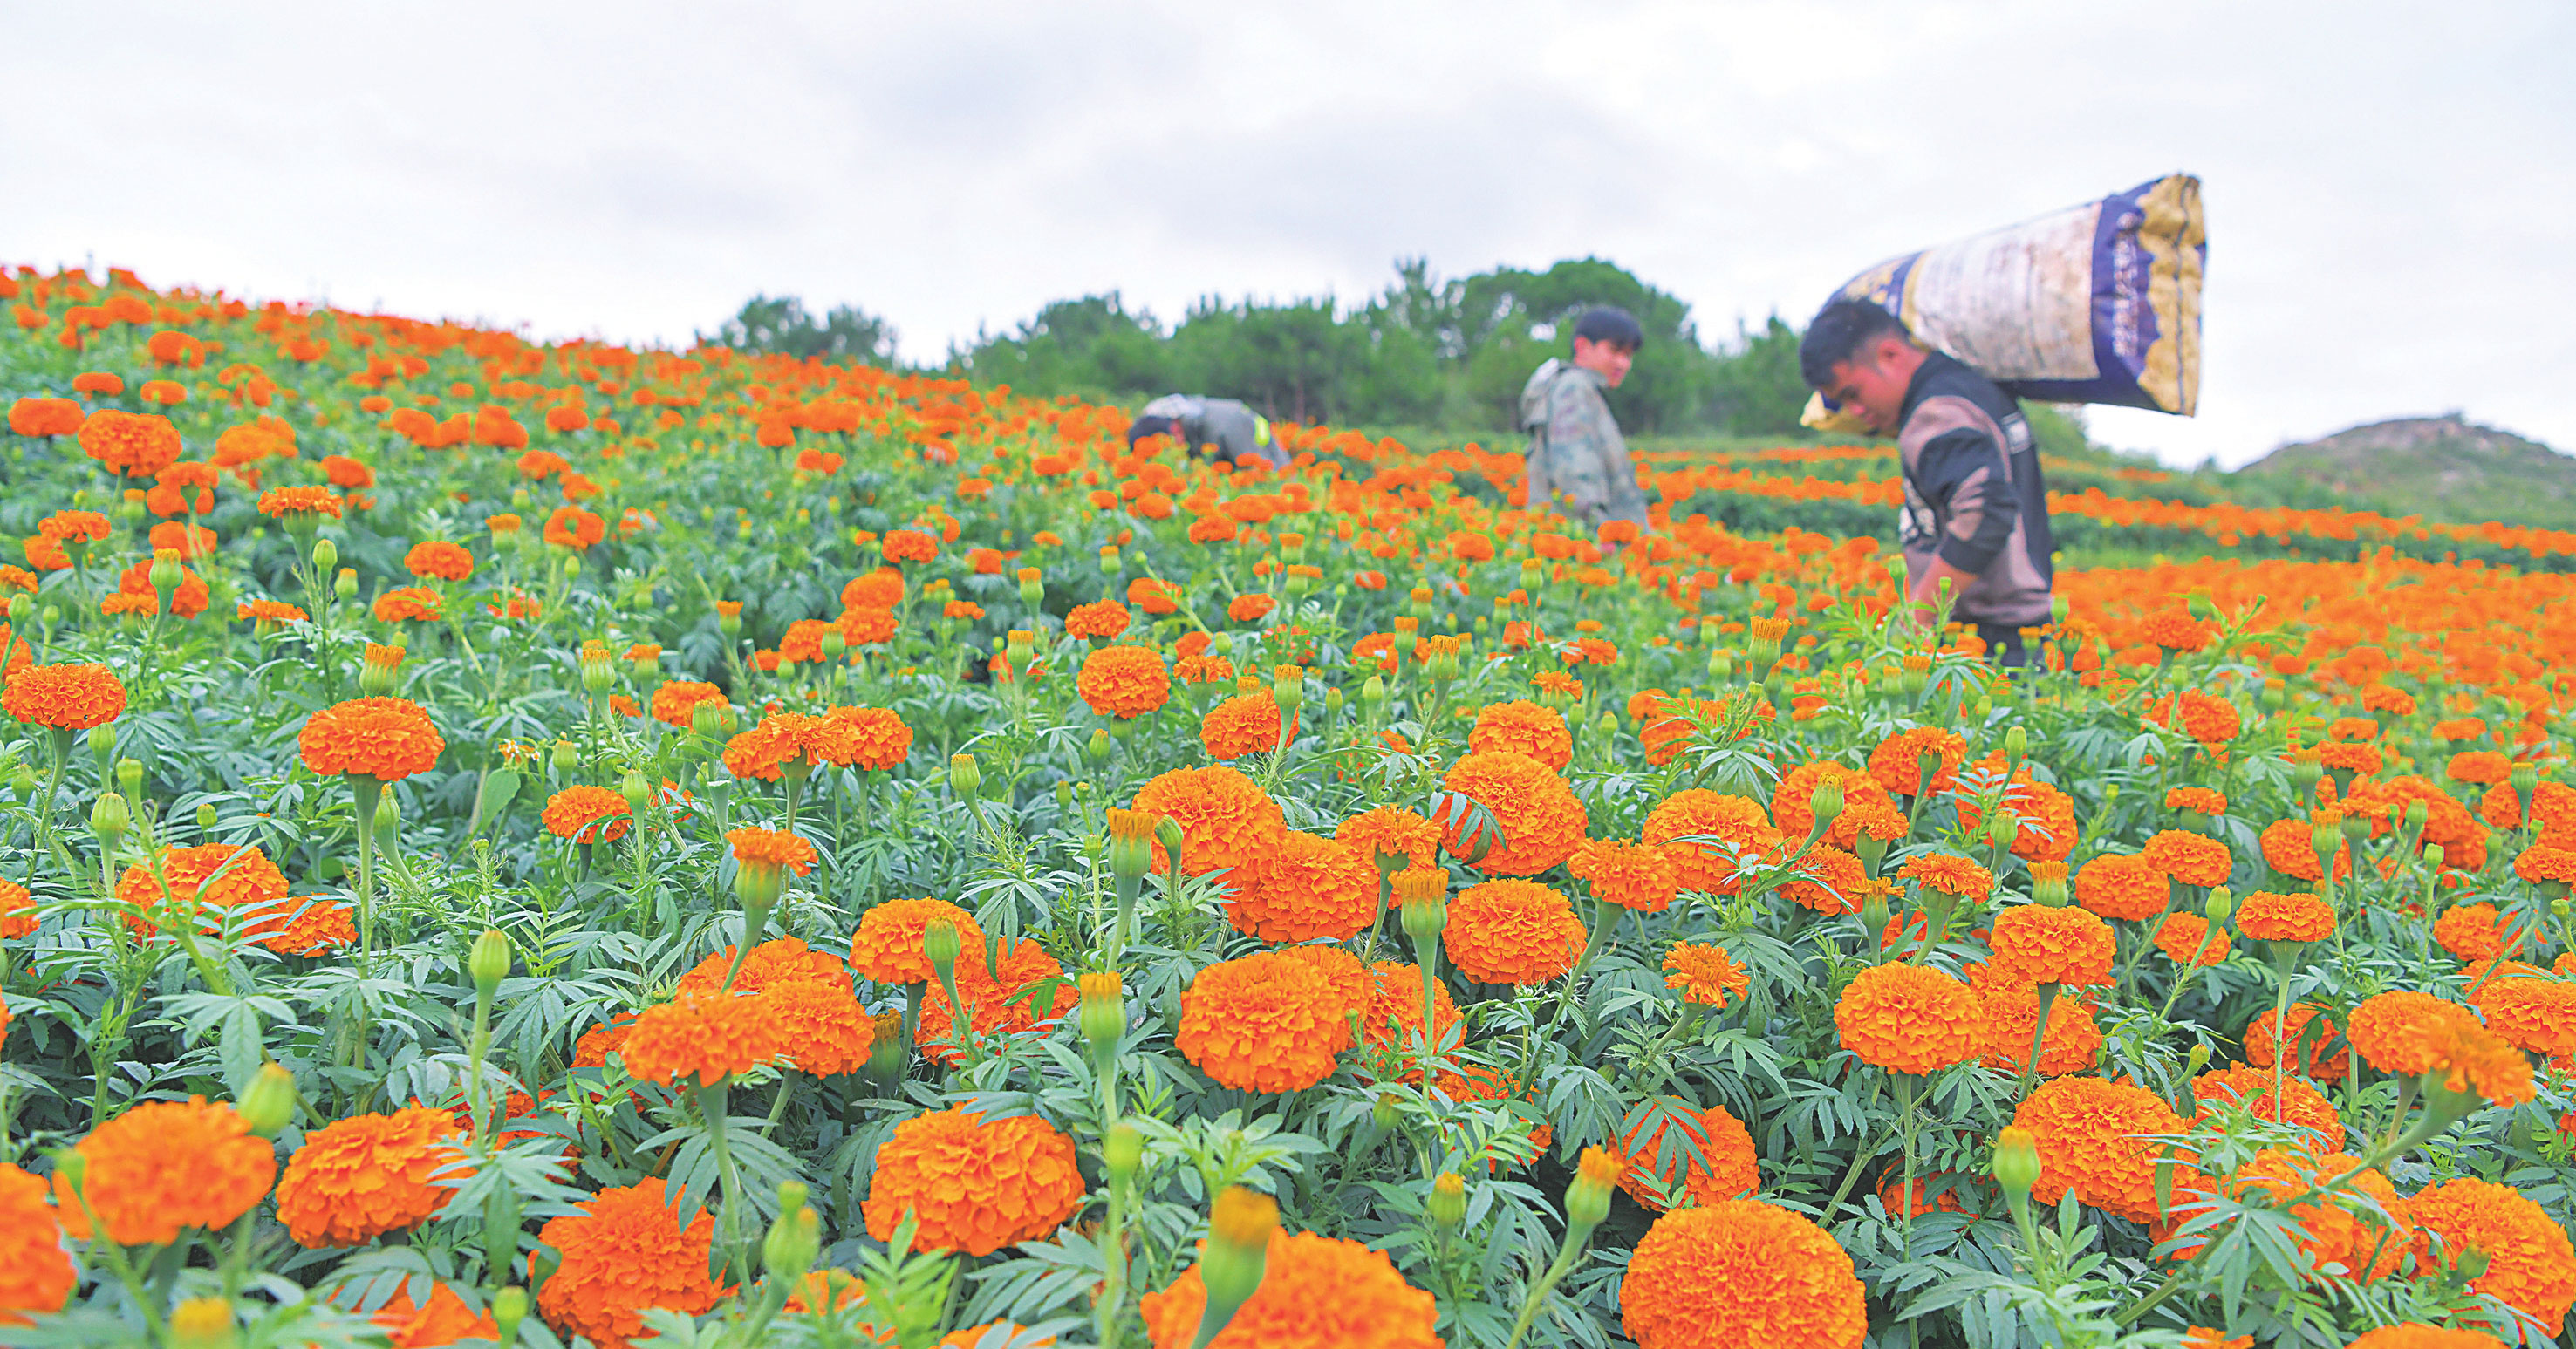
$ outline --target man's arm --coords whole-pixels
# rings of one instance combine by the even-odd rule
[[[1929,625],[1929,608],[1946,578],[1953,600],[1995,563],[2009,540],[2020,510],[1999,447],[1991,436],[1976,430],[1963,428],[1945,432],[1928,442],[1915,462],[1917,488],[1938,517],[1948,521],[1936,539],[1933,558],[1910,588],[1908,602],[1917,607],[1918,619]]]
[[[1580,374],[1561,375],[1551,391],[1545,440],[1548,463],[1548,488],[1568,498],[1560,505],[1570,515],[1594,526],[1612,514],[1610,462],[1613,453],[1625,465],[1626,455],[1615,424],[1596,388]]]

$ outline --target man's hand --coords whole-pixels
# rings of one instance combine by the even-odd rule
[[[1938,638],[1941,612],[1945,603],[1953,604],[1976,577],[1935,555],[1909,588],[1907,613],[1916,626]]]

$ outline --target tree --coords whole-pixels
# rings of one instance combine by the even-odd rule
[[[887,366],[895,361],[897,333],[888,321],[851,305],[834,306],[818,324],[796,296],[771,297],[763,293],[748,301],[735,316],[721,324],[712,338],[702,334],[699,339],[739,350]]]
[[[1802,435],[1800,417],[1810,394],[1798,365],[1799,332],[1773,312],[1759,332],[1739,324],[1736,344],[1713,355],[1707,374],[1709,420],[1717,431],[1736,436]]]

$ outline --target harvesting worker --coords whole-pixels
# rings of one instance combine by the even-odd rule
[[[1603,394],[1622,384],[1645,337],[1636,319],[1620,307],[1596,307],[1585,312],[1574,325],[1570,362],[1551,357],[1530,376],[1520,396],[1521,424],[1531,437],[1527,460],[1526,506],[1533,511],[1551,507],[1595,529],[1608,520],[1625,520],[1643,527],[1647,522],[1646,502],[1621,433]]]
[[[1899,442],[1904,498],[1898,537],[1907,567],[1909,608],[1918,623],[1928,628],[1946,581],[1955,620],[1973,624],[1999,666],[2019,667],[2029,660],[2022,632],[2052,621],[2053,546],[2044,483],[2032,435],[2015,401],[1984,375],[1947,355],[1922,349],[1888,310],[1864,301],[1838,297],[1819,312],[1802,339],[1799,354],[1802,377],[1812,388]]]
[[[1163,434],[1179,442],[1192,456],[1212,458],[1227,465],[1253,459],[1284,469],[1291,458],[1273,436],[1269,422],[1238,400],[1172,393],[1148,403],[1128,428],[1130,446],[1149,435]]]

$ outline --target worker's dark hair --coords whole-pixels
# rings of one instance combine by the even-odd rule
[[[1644,334],[1638,321],[1624,309],[1612,306],[1599,306],[1586,311],[1575,324],[1572,336],[1598,343],[1606,343],[1632,352],[1643,346]]]
[[[1127,440],[1131,446],[1147,436],[1159,434],[1178,437],[1178,429],[1174,419],[1166,416],[1149,415],[1139,417],[1132,421],[1127,433]]]
[[[1876,303],[1850,298],[1837,298],[1827,303],[1810,323],[1800,343],[1799,360],[1802,378],[1812,388],[1820,389],[1830,382],[1832,367],[1851,361],[1868,346],[1888,336],[1910,340],[1910,335],[1894,315]]]

